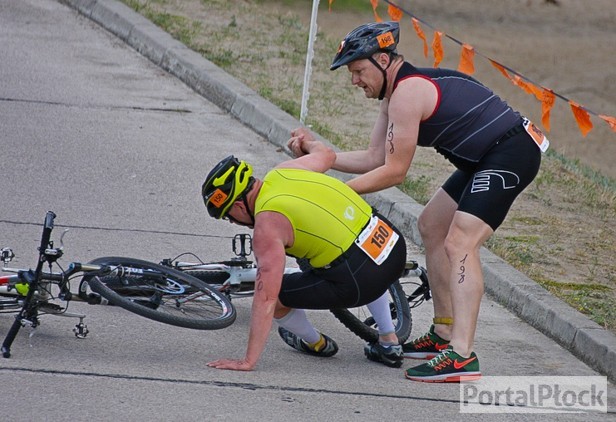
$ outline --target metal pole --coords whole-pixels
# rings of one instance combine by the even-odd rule
[[[314,46],[317,30],[317,19],[319,0],[313,0],[310,29],[307,52],[302,97],[300,115],[300,121],[303,126],[307,112],[307,106],[309,95],[309,88],[312,69],[312,61],[314,54]]]

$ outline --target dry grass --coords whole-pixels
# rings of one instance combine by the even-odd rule
[[[582,165],[578,161],[555,152],[546,155],[537,179],[518,199],[504,224],[488,242],[487,247],[546,288],[606,328],[616,332],[616,270],[614,241],[616,233],[616,183],[611,179]],[[254,0],[123,0],[129,5],[195,50],[295,117],[299,117],[310,10],[310,1],[295,2]],[[359,9],[351,7],[353,0],[337,0],[334,4],[338,11],[335,16],[325,16],[326,23],[321,23],[315,50],[307,124],[342,149],[353,149],[365,144],[377,111],[378,102],[365,100],[361,91],[352,88],[344,69],[334,72],[327,70],[341,36],[357,24],[373,19],[368,1],[357,1]],[[421,203],[425,203],[431,194],[446,178],[453,167],[431,150],[423,148],[418,151],[407,181],[401,188]],[[508,87],[492,86],[500,94],[500,88],[507,93]],[[458,23],[454,18],[449,24],[459,30]]]

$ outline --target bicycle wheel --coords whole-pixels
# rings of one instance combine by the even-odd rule
[[[85,276],[84,280],[94,292],[107,299],[110,303],[147,318],[168,324],[192,329],[211,330],[225,328],[232,324],[236,317],[235,309],[224,295],[200,280],[177,270],[142,260],[120,257],[102,257],[91,261],[92,264],[103,265],[117,265],[130,268],[145,270],[142,274],[123,275],[122,272],[101,276]]]
[[[374,343],[378,341],[379,334],[373,319],[366,306],[347,309],[334,309],[330,310],[335,317],[352,332],[368,343]],[[390,308],[396,334],[401,345],[407,340],[411,333],[412,323],[410,308],[404,291],[398,280],[388,288],[390,296]]]

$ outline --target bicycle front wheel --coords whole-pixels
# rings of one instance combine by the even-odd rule
[[[202,281],[175,269],[136,259],[120,257],[101,257],[90,262],[93,264],[125,267],[125,271],[119,271],[104,276],[84,276],[84,281],[92,291],[107,299],[110,303],[147,318],[171,325],[194,329],[211,330],[226,328],[234,322],[236,317],[235,309],[226,296]]]
[[[379,336],[378,329],[369,311],[365,305],[361,307],[346,309],[334,309],[330,310],[335,317],[341,322],[351,331],[365,341],[369,343],[377,343]],[[404,343],[410,335],[412,326],[411,312],[406,295],[398,280],[389,286],[388,291],[390,295],[390,310],[396,333],[400,344]]]

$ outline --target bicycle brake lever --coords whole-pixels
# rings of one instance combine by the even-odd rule
[[[64,246],[63,239],[66,234],[70,229],[68,229],[68,228],[64,230],[60,238],[60,243],[61,245],[59,249],[61,252],[64,248]]]

